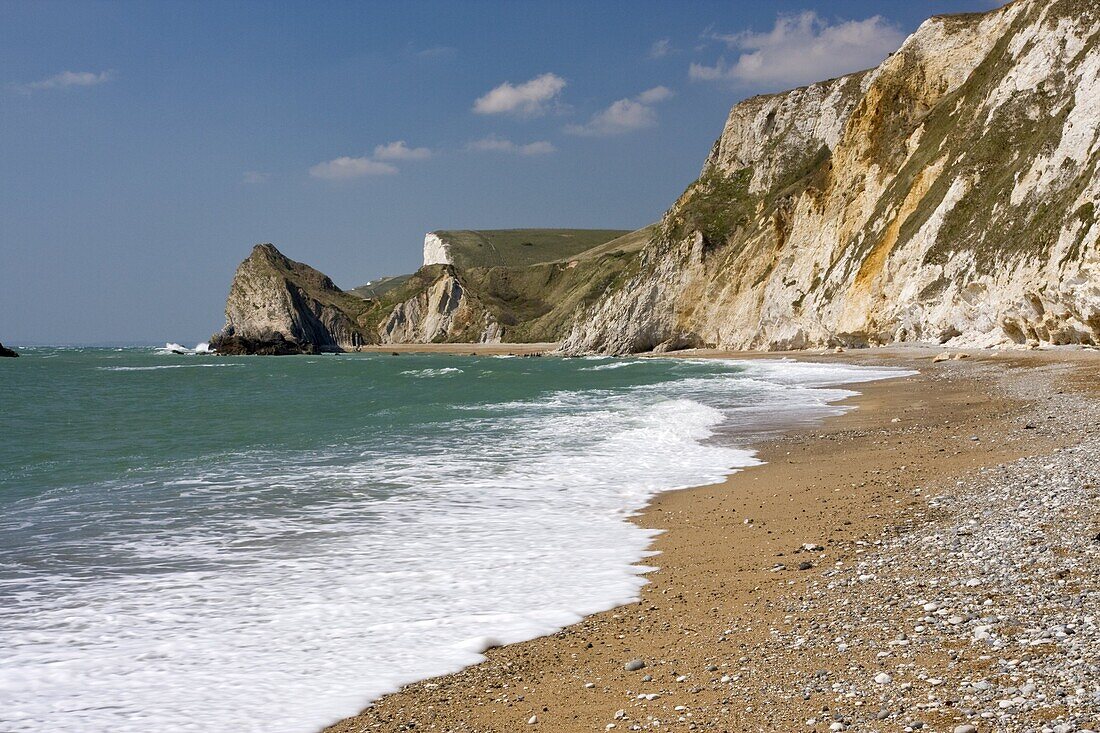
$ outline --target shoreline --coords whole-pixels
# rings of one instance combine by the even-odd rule
[[[350,354],[365,353],[388,354],[398,355],[405,354],[442,354],[464,356],[497,356],[504,355],[527,356],[533,355],[542,356],[558,348],[558,343],[521,343],[517,344],[503,343],[417,343],[415,344],[397,344],[364,346],[355,351],[345,352]]]
[[[658,558],[638,601],[590,616],[552,635],[487,651],[485,661],[456,673],[414,683],[376,701],[363,712],[325,729],[330,733],[366,730],[516,731],[527,725],[556,731],[666,728],[762,730],[805,729],[815,711],[803,703],[762,699],[735,710],[730,691],[745,677],[766,690],[799,673],[793,659],[767,669],[749,669],[728,651],[761,649],[783,623],[773,612],[792,591],[817,578],[831,562],[851,563],[905,511],[922,506],[925,497],[963,476],[1052,447],[1056,441],[1021,440],[1015,425],[1031,403],[993,394],[993,383],[1010,370],[1097,363],[1087,351],[981,352],[970,359],[932,365],[939,348],[902,347],[837,353],[790,353],[678,352],[660,358],[775,358],[921,368],[920,375],[840,386],[860,392],[836,404],[857,408],[810,425],[785,429],[779,436],[749,446],[765,464],[737,471],[718,484],[660,493],[631,520],[641,527],[663,530],[651,546]],[[633,659],[646,662],[642,671],[624,669]],[[891,717],[882,729],[900,729]],[[719,620],[735,610],[737,620]]]

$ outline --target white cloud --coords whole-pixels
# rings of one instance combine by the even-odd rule
[[[566,85],[566,80],[552,73],[546,73],[516,86],[506,81],[475,101],[473,111],[479,114],[513,114],[521,116],[535,116],[543,114],[548,106],[554,102]]]
[[[550,154],[556,151],[554,145],[548,141],[537,141],[525,144],[518,144],[510,140],[501,138],[492,135],[485,138],[471,142],[466,146],[467,150],[479,152],[497,152],[529,156]]]
[[[427,147],[410,148],[403,139],[385,144],[376,145],[372,156],[354,157],[344,156],[312,166],[309,171],[311,177],[330,180],[342,180],[370,176],[395,174],[399,172],[398,168],[386,161],[408,161],[425,160],[431,157],[432,151]]]
[[[656,125],[656,112],[650,107],[630,99],[621,99],[611,104],[608,108],[597,113],[584,125],[568,125],[565,131],[576,135],[599,136],[615,135]]]
[[[387,175],[397,173],[398,169],[390,164],[363,157],[352,158],[354,157],[343,156],[335,159],[317,164],[311,167],[309,171],[310,176],[321,179],[332,180],[346,180],[371,175]]]
[[[260,184],[268,182],[271,178],[271,174],[267,172],[251,171],[246,171],[242,177],[242,183],[249,184]]]
[[[431,150],[425,147],[409,148],[404,140],[399,140],[383,145],[376,146],[374,150],[374,158],[377,160],[424,160],[431,157]]]
[[[746,31],[729,35],[708,34],[709,39],[721,41],[731,50],[742,51],[732,64],[721,58],[713,65],[692,63],[688,74],[692,80],[719,81],[769,86],[804,84],[875,66],[902,44],[905,35],[896,27],[878,15],[859,21],[842,21],[831,25],[811,10],[796,14],[778,16],[772,30],[764,33]]]
[[[656,40],[651,46],[648,54],[649,58],[654,59],[662,58],[668,55],[673,50],[671,42],[668,38]]]
[[[577,135],[588,136],[607,136],[620,134],[655,126],[657,122],[657,115],[652,106],[673,96],[673,92],[665,86],[658,86],[645,91],[633,98],[621,99],[614,102],[607,108],[597,113],[584,125],[570,125],[566,127],[566,132]]]
[[[53,76],[41,80],[20,85],[14,85],[15,89],[24,93],[46,90],[96,86],[112,80],[114,71],[90,72],[82,72],[64,71]]]
[[[664,86],[657,86],[643,92],[636,97],[637,101],[643,104],[655,104],[666,100],[673,96],[673,91]]]

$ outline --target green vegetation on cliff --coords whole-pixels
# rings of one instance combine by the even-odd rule
[[[500,230],[443,230],[434,232],[447,246],[453,264],[459,268],[504,266],[508,267],[532,265],[570,258],[629,233],[625,230],[581,229],[504,229]]]

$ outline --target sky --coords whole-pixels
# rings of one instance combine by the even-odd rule
[[[311,264],[344,288],[418,268],[425,231],[529,227],[638,228],[656,220],[697,174],[733,103],[755,94],[778,91],[876,65],[929,15],[990,9],[992,0],[842,0],[551,2],[499,1],[437,2],[0,2],[0,342],[15,344],[198,343],[222,326],[225,295],[235,268],[257,242],[272,242],[291,258]]]

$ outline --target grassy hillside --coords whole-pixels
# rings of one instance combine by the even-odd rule
[[[649,242],[657,231],[658,225],[652,224],[634,231],[629,232],[591,248],[570,259],[583,259],[602,256],[604,255],[625,253],[629,254],[641,251]]]
[[[396,276],[386,276],[375,279],[366,284],[349,290],[349,292],[365,299],[378,299],[390,291],[403,285],[410,279],[411,275],[400,275]]]
[[[623,286],[638,270],[639,251],[617,250],[580,257],[576,263],[555,262],[519,267],[470,268],[461,274],[463,283],[484,309],[499,323],[505,327],[505,342],[553,342],[565,337],[578,308],[589,306],[606,292]]]
[[[448,341],[476,340],[483,326],[482,313],[505,328],[506,342],[555,341],[564,337],[577,308],[587,306],[610,288],[618,287],[637,270],[638,255],[654,234],[656,224],[631,232],[616,230],[540,229],[435,232],[450,245],[457,261],[455,269],[475,315],[471,329],[456,329],[447,336]],[[426,291],[446,270],[448,266],[432,265],[410,275],[379,278],[347,292],[367,301],[358,314],[357,323],[373,334],[397,304]]]
[[[461,269],[502,266],[508,267],[525,266],[566,259],[631,233],[623,230],[553,229],[506,229],[502,230],[452,230],[435,232],[449,247],[455,266]]]

